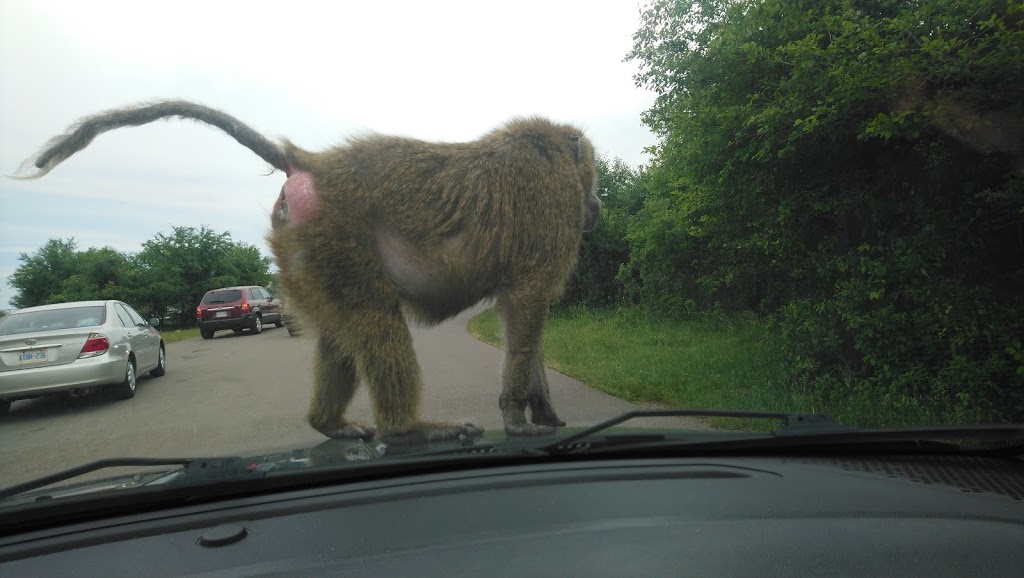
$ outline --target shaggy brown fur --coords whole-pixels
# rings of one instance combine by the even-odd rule
[[[494,298],[504,328],[506,349],[500,403],[507,433],[523,435],[549,433],[563,424],[550,403],[540,341],[550,301],[559,295],[576,262],[581,235],[596,226],[600,215],[593,147],[578,128],[538,118],[516,118],[472,143],[436,143],[383,135],[364,136],[320,153],[307,152],[286,141],[278,146],[226,113],[184,101],[165,101],[106,112],[84,120],[49,142],[33,162],[43,175],[105,131],[173,116],[214,124],[289,176],[273,210],[268,240],[280,271],[281,286],[291,309],[319,332],[309,424],[329,437],[372,437],[374,428],[345,420],[345,412],[361,379],[369,385],[377,427],[385,441],[396,443],[480,435],[483,431],[473,424],[424,422],[418,416],[422,380],[405,317],[429,324],[440,322],[485,299]]]

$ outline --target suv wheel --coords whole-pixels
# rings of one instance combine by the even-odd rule
[[[214,335],[214,332],[209,330],[202,330],[201,328],[200,333],[202,338],[205,339],[212,339]]]
[[[250,330],[252,334],[260,334],[262,331],[262,317],[258,314],[254,316],[251,328]]]

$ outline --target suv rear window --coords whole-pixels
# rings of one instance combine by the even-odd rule
[[[203,304],[211,304],[232,303],[241,300],[241,291],[237,289],[232,289],[230,290],[225,290],[211,291],[205,295],[202,301]]]
[[[49,331],[73,328],[97,326],[102,325],[105,321],[106,308],[102,306],[89,306],[83,307],[44,310],[12,314],[0,319],[0,335],[7,335],[43,331]]]

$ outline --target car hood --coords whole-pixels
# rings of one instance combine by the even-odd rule
[[[258,477],[262,474],[297,472],[301,470],[338,467],[360,463],[411,458],[438,452],[455,453],[483,453],[492,448],[507,450],[532,447],[538,444],[549,443],[583,431],[587,428],[559,428],[557,434],[546,436],[507,436],[502,430],[490,431],[479,439],[389,445],[377,440],[327,440],[314,446],[254,453],[241,457],[243,477]],[[134,488],[176,485],[190,476],[188,468],[178,466],[168,469],[123,475],[59,485],[23,493],[0,501],[0,509],[57,499],[112,492]],[[690,434],[702,437],[709,435],[720,438],[751,433],[682,429],[615,427],[601,431],[600,436],[656,434]],[[222,458],[204,458],[197,461],[212,461]],[[237,457],[225,457],[224,460],[237,460]]]

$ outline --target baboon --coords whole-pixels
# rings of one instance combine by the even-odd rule
[[[279,270],[281,290],[292,307],[318,331],[313,395],[307,418],[311,426],[330,438],[370,438],[377,432],[385,443],[403,443],[480,436],[484,431],[472,423],[420,422],[421,376],[406,319],[435,325],[484,300],[493,299],[502,324],[505,348],[499,405],[508,435],[546,434],[563,425],[551,403],[540,344],[550,302],[561,293],[577,259],[581,235],[597,225],[600,213],[593,145],[578,128],[537,117],[517,117],[475,141],[459,143],[428,142],[397,136],[365,135],[321,152],[308,152],[284,139],[278,145],[226,113],[187,101],[169,100],[112,110],[84,119],[47,143],[33,160],[38,172],[21,178],[38,178],[81,149],[101,132],[170,117],[196,120],[219,128],[288,176],[273,207],[267,239]],[[344,414],[361,379],[370,389],[376,428],[346,420]]]

